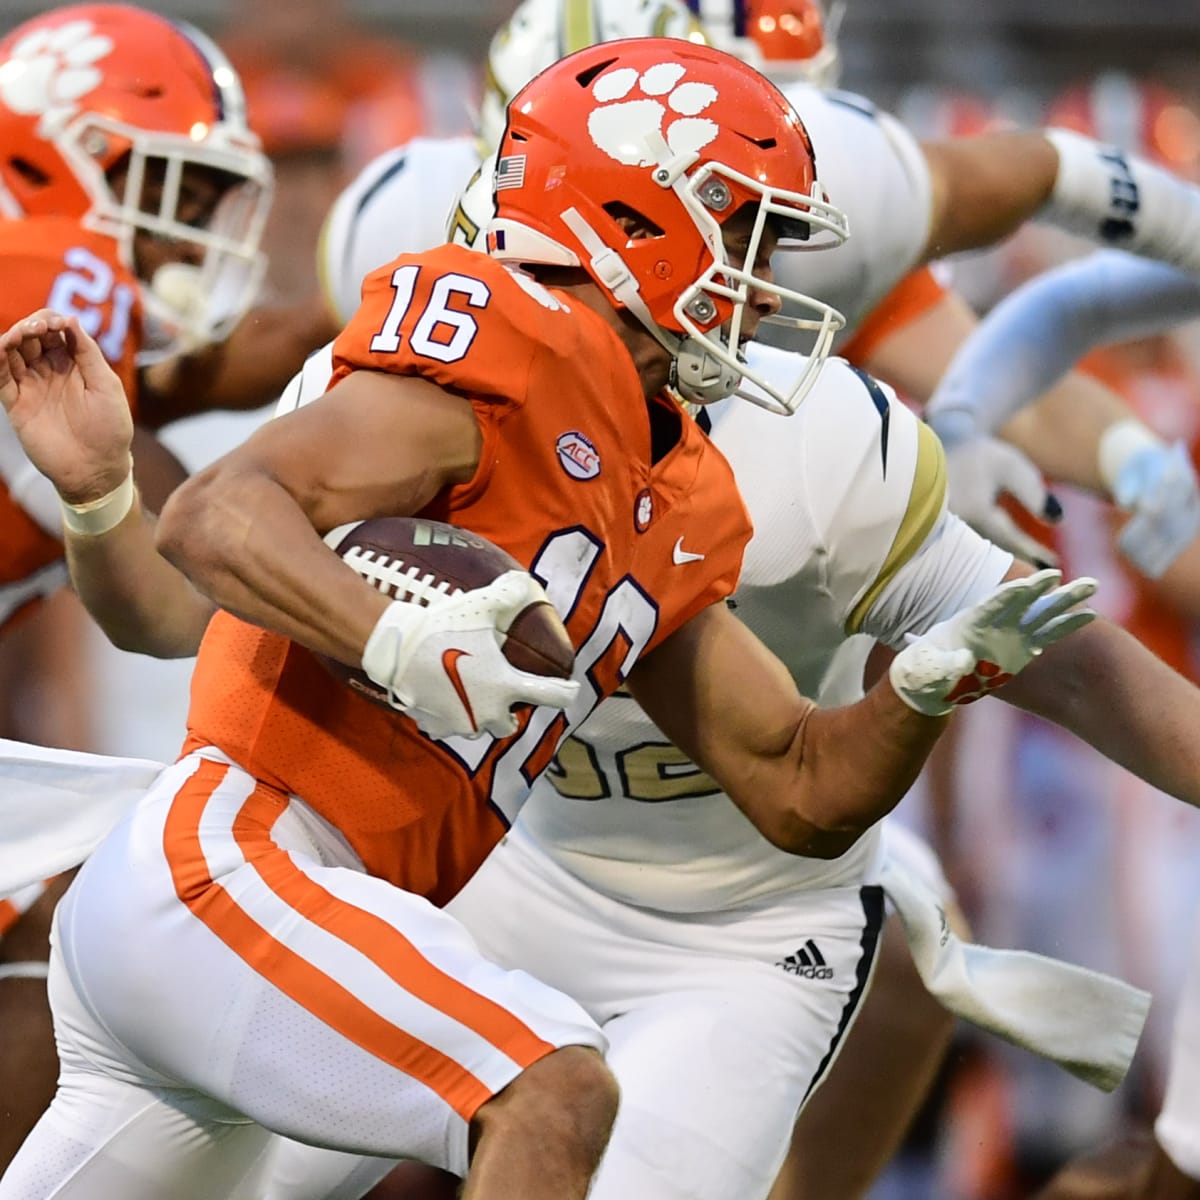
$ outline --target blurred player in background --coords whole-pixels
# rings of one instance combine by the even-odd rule
[[[146,430],[164,418],[138,394],[138,363],[224,338],[253,302],[263,263],[257,244],[271,195],[271,171],[248,127],[238,79],[212,42],[196,30],[128,5],[80,5],[53,11],[16,28],[0,45],[0,255],[5,280],[0,322],[43,304],[77,316],[122,379],[137,426],[134,448],[139,484],[156,507],[183,475],[178,465]],[[61,881],[0,901],[0,1115],[0,1165],[5,1165],[51,1095],[57,1070],[45,997],[46,935]],[[78,495],[57,496],[23,454],[7,421],[0,428],[0,657],[10,654],[12,628],[68,579],[62,551],[63,523],[94,527],[87,508],[71,508]],[[6,717],[36,694],[35,681],[24,678],[5,691]],[[37,728],[38,736],[61,734],[61,724]]]
[[[1200,315],[1200,279],[1190,274],[1109,252],[1077,260],[1033,279],[998,305],[958,353],[931,405],[931,420],[961,438],[985,435],[1029,405],[1079,359],[1107,343],[1161,335]],[[1136,1154],[1127,1144],[1070,1167],[1044,1193],[1046,1200],[1090,1196],[1146,1200],[1183,1200],[1200,1195],[1200,994],[1196,988],[1200,970],[1193,938],[1189,978],[1181,990],[1164,1105],[1155,1127],[1158,1139],[1149,1156]],[[1190,549],[1170,566],[1162,580],[1168,595],[1182,597],[1184,609],[1193,613],[1200,587],[1200,556]],[[1139,443],[1137,429],[1117,427],[1108,438],[1130,440],[1133,449],[1109,448],[1104,460],[1128,460],[1128,470],[1153,469],[1153,451]],[[1190,496],[1167,497],[1163,520],[1190,521]],[[1166,853],[1159,853],[1157,868],[1183,897],[1189,895],[1186,880],[1167,870]],[[1190,913],[1184,910],[1167,921],[1172,942]],[[1138,534],[1135,518],[1119,533],[1119,541]],[[1112,479],[1118,495],[1125,483],[1116,472]],[[1185,458],[1189,452],[1181,442],[1172,453]],[[1140,797],[1139,809],[1148,810],[1148,797]],[[1159,649],[1167,657],[1171,648],[1164,644]]]

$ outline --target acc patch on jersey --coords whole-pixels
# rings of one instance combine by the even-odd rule
[[[600,457],[595,447],[587,437],[578,431],[571,431],[561,435],[557,440],[556,449],[560,462],[567,474],[576,479],[585,480],[597,477],[601,468]]]

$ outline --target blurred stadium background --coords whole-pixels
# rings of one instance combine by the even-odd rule
[[[1157,993],[1154,1015],[1133,1073],[1114,1098],[1102,1096],[1054,1069],[964,1029],[930,1108],[874,1200],[1017,1200],[1070,1154],[1151,1120],[1161,1096],[1173,998],[1200,893],[1200,813],[1187,812],[1001,706],[980,705],[962,724],[956,754],[912,806],[913,819],[932,829],[980,938],[1049,952],[1122,975]],[[845,86],[897,112],[922,136],[970,133],[997,123],[1076,125],[1160,160],[1184,176],[1200,176],[1200,6],[1185,0],[849,0],[841,35]],[[177,0],[146,7],[191,20],[218,38],[245,73],[252,119],[278,164],[279,186],[270,242],[272,289],[287,296],[316,286],[313,249],[321,220],[341,185],[374,153],[419,133],[452,134],[470,129],[488,37],[515,7],[510,0]],[[0,664],[0,722],[12,737],[169,759],[179,744],[190,664],[135,661],[101,644],[65,595],[29,626],[19,651]],[[1070,570],[1102,577],[1101,607],[1143,634],[1181,670],[1199,679],[1196,629],[1125,574],[1111,551],[1110,514],[1089,497],[1068,495],[1065,555]],[[1186,335],[1127,348],[1097,367],[1121,385],[1166,437],[1200,436],[1200,354]],[[1062,240],[1031,232],[997,252],[955,266],[958,280],[981,310],[1021,277],[1076,250]],[[209,418],[168,431],[177,454],[195,467],[240,436],[259,418]],[[45,4],[0,0],[0,31],[43,9]],[[70,648],[83,643],[91,667],[82,673]]]

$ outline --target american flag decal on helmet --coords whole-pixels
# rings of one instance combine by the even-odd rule
[[[521,187],[524,183],[526,159],[527,155],[514,155],[499,158],[496,169],[494,183],[495,190]]]

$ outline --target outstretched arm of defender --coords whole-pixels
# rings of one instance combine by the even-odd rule
[[[1059,586],[1060,573],[1050,570],[1003,584],[974,606],[936,625],[901,651],[884,678],[858,704],[823,710],[799,695],[784,667],[723,605],[714,605],[686,624],[636,667],[629,680],[631,691],[664,733],[720,784],[766,838],[781,849],[811,857],[837,857],[896,805],[911,785],[954,707],[994,689],[1039,656],[1044,648],[1089,622],[1095,614],[1073,608],[1094,592],[1094,581],[1085,579]]]

